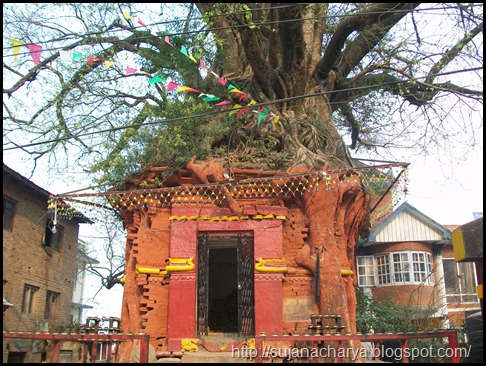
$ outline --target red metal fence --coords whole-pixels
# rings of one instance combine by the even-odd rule
[[[18,339],[45,340],[52,341],[53,346],[51,363],[58,363],[61,343],[67,341],[83,343],[83,362],[87,362],[89,344],[92,350],[90,357],[91,363],[95,363],[97,356],[97,344],[102,343],[109,346],[102,348],[106,352],[107,362],[109,363],[116,359],[119,343],[129,340],[140,339],[140,363],[148,363],[149,351],[149,340],[150,338],[148,334],[71,334],[49,333],[33,333],[19,332],[15,333],[3,332],[3,338]],[[113,354],[111,345],[115,343],[115,349]]]

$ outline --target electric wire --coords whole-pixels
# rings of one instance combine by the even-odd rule
[[[131,128],[135,128],[157,124],[165,124],[182,120],[187,119],[208,117],[232,112],[246,107],[240,107],[231,109],[204,113],[187,116],[178,117],[161,121],[148,122],[134,125],[122,126],[115,127],[99,131],[88,132],[74,135],[67,136],[60,138],[11,147],[4,147],[3,150],[5,151],[24,148],[58,142],[103,133],[121,130]],[[263,106],[307,98],[317,97],[334,93],[381,87],[382,86],[406,83],[419,80],[428,77],[424,76],[422,77],[415,78],[408,80],[402,80],[378,84],[346,89],[342,89],[331,91],[327,91],[309,94],[279,99],[271,101],[253,104],[252,107],[256,107]],[[467,69],[436,74],[436,76],[440,76],[483,69],[482,67]]]

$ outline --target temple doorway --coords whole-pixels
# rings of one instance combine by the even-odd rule
[[[239,234],[235,236],[212,236],[205,234],[198,238],[198,292],[197,301],[198,336],[207,336],[233,337],[242,336],[254,336],[254,289],[253,270],[254,266],[253,249],[253,236]]]

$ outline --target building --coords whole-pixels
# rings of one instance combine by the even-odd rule
[[[86,249],[85,244],[82,240],[78,240],[78,247],[76,257],[77,261],[76,274],[76,279],[74,283],[72,304],[71,319],[71,324],[81,324],[83,321],[83,309],[92,309],[93,307],[89,305],[84,304],[84,288],[86,273],[86,266],[89,264],[99,264],[98,261],[90,257],[86,253]]]
[[[92,222],[82,215],[70,220],[55,217],[47,211],[50,193],[3,164],[3,280],[4,314],[3,330],[9,332],[59,332],[71,324],[71,312],[76,274],[79,224]],[[51,351],[46,341],[3,339],[3,362],[40,362],[49,360]],[[9,303],[9,307],[5,311],[5,302]]]
[[[359,241],[355,249],[358,286],[365,292],[370,293],[380,301],[392,297],[398,304],[408,308],[416,321],[434,317],[441,327],[461,327],[465,325],[466,316],[479,310],[480,306],[476,292],[476,275],[473,263],[460,263],[455,261],[450,232],[457,226],[443,226],[405,202],[371,230],[369,237]]]

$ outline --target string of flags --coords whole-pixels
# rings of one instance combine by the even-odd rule
[[[391,187],[390,191],[381,204],[371,213],[370,220],[373,225],[377,224],[393,210],[407,193],[406,185],[408,180],[406,176],[408,164],[404,163],[394,163],[381,167],[354,168],[354,174],[350,174],[349,169],[339,169],[306,173],[289,176],[264,177],[220,183],[154,188],[143,188],[126,191],[110,191],[102,193],[87,193],[65,194],[50,197],[48,204],[48,212],[56,211],[57,217],[65,219],[88,217],[97,221],[106,221],[105,216],[101,212],[100,208],[117,211],[134,210],[141,207],[156,208],[166,208],[179,205],[189,206],[210,204],[215,205],[221,205],[225,201],[232,198],[238,200],[242,199],[271,198],[286,196],[298,196],[305,193],[322,189],[327,191],[342,187],[366,186],[372,192],[383,191]],[[399,169],[401,173],[394,178],[393,170]],[[86,217],[82,212],[87,212]]]
[[[145,74],[152,77],[148,81],[149,85],[160,83],[167,83],[166,88],[166,92],[190,92],[198,94],[206,102],[214,102],[213,107],[222,107],[233,104],[232,109],[228,115],[237,114],[238,118],[250,110],[251,106],[258,103],[246,93],[238,89],[225,78],[208,69],[204,60],[200,58],[198,67],[202,68],[214,76],[219,84],[226,87],[229,92],[241,103],[245,98],[251,100],[245,105],[235,103],[211,94],[207,94],[189,86],[185,85],[181,85],[172,81],[167,82],[166,78],[156,74],[152,75],[129,66],[125,66],[125,75],[138,74]],[[251,111],[258,114],[257,125],[264,121],[273,120],[274,124],[278,123],[280,117],[272,112],[268,109],[262,106],[260,109]],[[59,50],[59,56],[60,60],[67,61],[77,61],[86,59],[86,56],[78,52],[71,50]],[[26,44],[35,65],[38,66],[40,62],[42,46],[35,44]],[[104,60],[101,58],[89,55],[86,62],[90,65],[102,61],[107,69],[117,64],[117,62],[110,60]],[[19,40],[9,38],[12,44],[14,60],[18,59],[20,48],[24,43]],[[195,63],[199,62],[189,50],[183,45],[180,50],[181,53]],[[122,20],[130,21],[133,17],[124,10]],[[138,16],[137,23],[149,30],[144,21]],[[169,36],[165,35],[164,40],[170,47],[175,47],[170,41]],[[154,36],[159,37],[154,31],[150,31]]]

